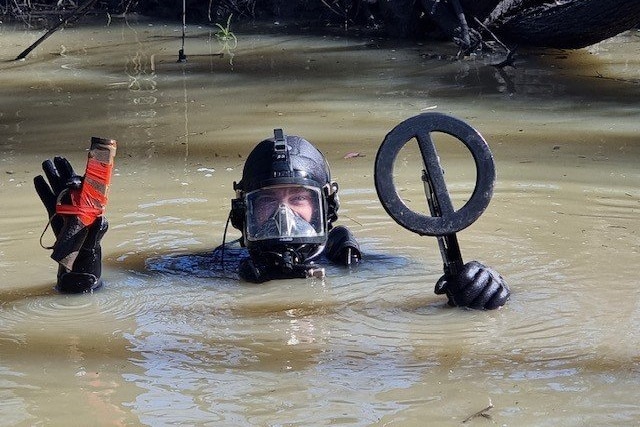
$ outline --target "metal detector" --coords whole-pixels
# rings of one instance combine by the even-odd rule
[[[456,118],[440,113],[431,112],[417,115],[402,122],[387,134],[376,155],[374,179],[378,196],[387,213],[399,224],[409,230],[420,235],[436,236],[444,264],[444,273],[456,275],[464,266],[456,234],[476,221],[488,206],[493,193],[495,178],[495,167],[492,154],[486,142],[479,132],[466,123]],[[460,140],[470,151],[476,166],[476,181],[474,190],[470,198],[463,207],[456,211],[453,206],[444,178],[440,160],[431,136],[434,131],[448,134]],[[412,211],[400,197],[394,184],[393,175],[394,161],[405,144],[415,138],[421,153],[424,165],[421,176],[431,216]]]

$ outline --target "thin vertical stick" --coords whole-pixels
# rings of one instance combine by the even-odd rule
[[[182,21],[183,26],[182,27],[182,48],[184,52],[185,41],[186,25],[186,0],[183,0],[183,4]]]
[[[182,22],[182,46],[180,50],[179,51],[178,61],[176,62],[181,62],[183,63],[187,61],[187,58],[184,52],[185,44],[186,22],[186,0],[183,0]]]

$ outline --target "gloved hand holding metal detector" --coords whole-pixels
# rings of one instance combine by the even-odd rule
[[[86,168],[84,177],[77,175],[66,158],[58,157],[44,161],[42,167],[47,179],[40,175],[34,178],[35,188],[48,213],[49,222],[56,238],[54,245],[46,249],[54,249],[50,257],[59,263],[56,290],[65,293],[84,293],[98,288],[102,285],[101,274],[101,240],[108,228],[107,219],[103,216],[107,201],[117,143],[113,140],[93,137],[91,141]]]
[[[476,221],[487,207],[492,196],[495,177],[495,168],[493,157],[485,140],[475,129],[459,119],[440,113],[425,113],[405,120],[388,133],[378,150],[375,162],[375,184],[379,199],[387,212],[398,224],[420,235],[436,236],[443,260],[444,274],[435,285],[435,294],[447,294],[449,305],[477,309],[495,309],[504,305],[510,296],[510,291],[504,279],[494,270],[476,261],[463,262],[456,234]],[[462,141],[472,154],[476,167],[476,185],[471,197],[461,209],[455,211],[448,192],[437,152],[431,137],[431,132],[444,132]],[[393,183],[393,168],[396,157],[405,144],[415,138],[418,143],[424,163],[422,178],[431,216],[412,211],[400,197]]]

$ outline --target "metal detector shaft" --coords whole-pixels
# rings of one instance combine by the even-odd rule
[[[443,269],[445,274],[450,275],[454,275],[461,271],[464,264],[458,242],[455,232],[450,234],[436,236],[443,261]],[[422,179],[424,184],[425,192],[432,217],[441,217],[442,215],[437,195],[433,188],[433,184],[426,169],[423,169]]]

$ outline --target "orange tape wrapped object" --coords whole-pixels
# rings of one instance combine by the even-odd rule
[[[107,204],[117,144],[116,140],[92,137],[85,173],[82,185],[79,189],[70,189],[70,196],[71,204],[56,204],[56,214],[65,216],[65,222],[63,228],[57,237],[51,257],[69,270],[72,270],[73,264],[82,245],[88,233],[88,228],[98,217],[103,215]]]
[[[99,216],[103,215],[108,199],[108,192],[111,180],[117,143],[115,140],[93,137],[91,140],[91,147],[88,155],[88,159],[83,183],[80,189],[71,190],[70,195],[72,204],[58,204],[56,207],[56,213],[64,215],[77,215],[81,222],[86,226],[90,226],[95,220]]]

